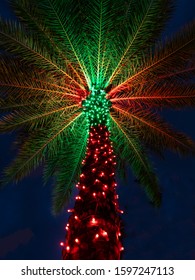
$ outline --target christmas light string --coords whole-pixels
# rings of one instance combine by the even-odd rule
[[[74,210],[69,208],[68,212],[71,213],[68,223],[70,226],[66,225],[66,235],[65,242],[61,242],[60,244],[63,248],[63,259],[101,259],[103,258],[110,259],[120,258],[121,251],[124,249],[121,243],[121,220],[119,215],[124,211],[119,210],[118,197],[116,190],[117,184],[115,180],[115,168],[116,158],[113,154],[113,149],[109,138],[110,134],[107,127],[104,125],[98,124],[100,125],[90,127],[88,146],[85,158],[82,163],[82,172],[80,175],[80,180],[76,186],[79,192],[79,193],[75,198],[75,205]]]

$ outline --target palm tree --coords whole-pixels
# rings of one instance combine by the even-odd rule
[[[135,176],[152,203],[156,206],[160,206],[161,194],[158,181],[148,157],[150,150],[162,155],[165,149],[184,155],[195,153],[195,142],[182,133],[176,131],[159,116],[159,108],[181,108],[195,105],[195,97],[193,76],[195,67],[193,58],[194,44],[194,23],[190,23],[172,38],[160,42],[160,35],[173,10],[173,1],[167,0],[46,0],[40,1],[12,0],[11,4],[17,17],[16,21],[0,21],[0,79],[1,95],[0,100],[2,116],[0,123],[0,133],[17,131],[15,144],[19,154],[4,171],[1,182],[3,185],[13,180],[17,182],[39,166],[43,166],[43,173],[45,184],[50,177],[54,177],[53,212],[56,214],[63,210],[71,195],[75,185],[78,189],[74,209],[67,209],[70,214],[65,241],[61,242],[63,259],[120,259],[123,248],[121,241],[122,222],[120,216],[121,212],[117,200],[115,172],[122,176],[126,166],[130,165]]]

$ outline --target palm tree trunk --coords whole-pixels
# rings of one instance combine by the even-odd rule
[[[101,260],[116,260],[120,258],[123,248],[121,244],[121,226],[120,211],[118,207],[118,197],[116,193],[115,168],[116,163],[109,137],[109,132],[106,126],[99,125],[90,128],[86,157],[83,162],[82,171],[78,185],[79,192],[77,196],[74,209],[70,210],[71,214],[66,227],[67,231],[62,256],[64,260],[73,260],[77,259],[81,260],[85,259],[94,260],[100,259]]]

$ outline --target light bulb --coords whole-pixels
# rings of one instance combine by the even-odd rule
[[[97,220],[96,222],[95,218],[92,218],[91,223],[93,224],[97,224]]]

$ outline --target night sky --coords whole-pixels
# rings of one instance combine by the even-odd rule
[[[118,191],[120,198],[120,208],[124,210],[123,220],[125,225],[124,244],[125,249],[123,259],[195,259],[195,158],[187,158],[183,159],[176,155],[167,152],[164,161],[154,157],[155,167],[161,183],[161,187],[163,194],[163,201],[160,209],[154,209],[148,201],[146,196],[136,182],[134,178],[129,171],[128,183],[118,181],[119,185]],[[68,217],[66,211],[59,216],[55,217],[51,215],[51,195],[52,185],[42,187],[41,168],[32,174],[32,175],[16,185],[9,185],[0,192],[0,259],[27,259],[31,260],[44,259],[61,259],[61,249],[58,242],[63,241],[65,232],[64,229]],[[178,0],[176,9],[172,18],[168,23],[163,36],[169,36],[183,25],[193,19],[193,14],[195,10],[195,2],[192,0]],[[163,111],[163,117],[180,130],[186,133],[195,139],[195,110],[189,109],[178,111]],[[14,155],[11,145],[15,135],[0,135],[0,170],[7,164]],[[4,17],[12,17],[5,0],[0,0],[0,14]]]

